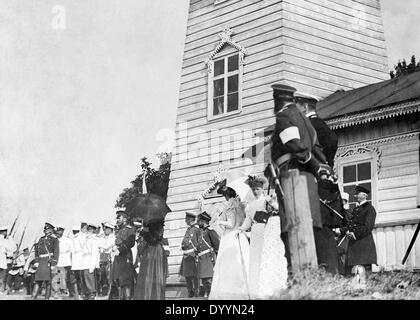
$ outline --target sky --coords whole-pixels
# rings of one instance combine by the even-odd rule
[[[98,222],[114,219],[114,205],[118,195],[140,171],[140,158],[146,156],[156,164],[154,154],[165,149],[165,135],[174,130],[189,0],[41,0],[2,0],[0,4],[0,178],[0,224],[7,224],[20,212],[19,231],[28,223],[28,232],[24,243],[31,242],[41,229],[44,221],[69,228],[83,220]],[[420,59],[420,29],[413,13],[420,12],[420,0],[382,0],[384,23],[391,69],[398,60],[416,54]]]

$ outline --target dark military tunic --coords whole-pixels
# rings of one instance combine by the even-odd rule
[[[334,165],[334,160],[338,147],[338,138],[336,134],[331,130],[324,120],[322,120],[316,113],[308,117],[312,125],[315,129],[317,133],[318,140],[321,146],[322,147],[328,163],[333,169]]]
[[[59,241],[54,235],[42,236],[35,246],[35,258],[39,265],[35,274],[35,281],[52,281],[51,267],[56,266],[58,261],[59,255]]]
[[[315,130],[307,117],[300,112],[295,104],[288,104],[285,109],[276,115],[276,124],[272,139],[272,160],[275,164],[279,158],[289,155],[291,159],[284,173],[287,174],[287,169],[299,169],[303,175],[307,176],[308,189],[311,206],[311,213],[314,227],[322,228],[322,224],[317,187],[314,177],[315,172],[300,162],[305,162],[308,158],[309,154],[314,153],[315,162],[325,162],[326,160],[322,152],[317,139],[317,135]],[[293,129],[298,130],[298,135],[294,136],[290,134]],[[285,231],[286,221],[281,221],[283,233]]]
[[[183,257],[181,269],[181,274],[185,277],[196,277],[197,275],[196,257],[197,255],[198,242],[200,234],[200,229],[198,225],[194,224],[188,228],[183,239],[181,247],[183,251]]]
[[[285,109],[276,115],[276,124],[272,139],[272,158],[273,162],[276,162],[278,158],[287,154],[291,154],[292,158],[295,158],[300,161],[305,161],[308,154],[312,152],[319,161],[325,163],[326,159],[322,152],[322,148],[319,144],[316,131],[312,125],[309,119],[300,112],[295,104],[290,104],[285,107]],[[297,128],[299,133],[299,137],[294,137],[289,135],[280,137],[285,134],[285,130],[289,130],[292,128]],[[285,137],[287,141],[283,144]]]
[[[374,208],[370,203],[367,202],[357,207],[353,211],[351,220],[348,226],[341,229],[343,236],[347,230],[355,233],[356,240],[350,238],[348,246],[348,251],[347,262],[349,266],[362,265],[368,265],[377,264],[377,257],[376,248],[372,232],[375,226],[376,212]]]
[[[136,236],[134,228],[130,226],[126,225],[117,231],[115,243],[119,251],[119,255],[115,256],[112,268],[112,281],[116,281],[119,286],[131,286],[134,280],[134,275],[133,258],[131,249],[135,244],[135,240]]]
[[[209,227],[207,227],[201,230],[199,239],[198,240],[198,254],[199,258],[198,263],[198,278],[213,278],[213,270],[219,246],[220,240],[218,235],[216,231]]]

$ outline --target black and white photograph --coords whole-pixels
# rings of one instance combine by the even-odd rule
[[[257,316],[257,301],[347,300],[420,300],[420,35],[419,0],[0,0],[0,300],[159,300],[166,305],[155,310],[162,315],[206,316],[246,315]],[[191,309],[178,305],[187,302]]]

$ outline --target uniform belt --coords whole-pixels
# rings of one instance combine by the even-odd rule
[[[211,253],[211,251],[212,250],[208,249],[204,251],[203,251],[198,254],[198,257],[200,257],[208,253]]]
[[[188,250],[184,250],[183,253],[186,254],[194,253],[195,250],[194,249],[190,249]]]
[[[276,160],[275,163],[279,168],[281,166],[292,159],[292,155],[290,153],[286,153],[288,154],[283,155]]]
[[[51,254],[42,254],[38,256],[41,258],[50,257],[53,255]]]

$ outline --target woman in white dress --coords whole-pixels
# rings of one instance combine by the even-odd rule
[[[285,257],[285,252],[284,245],[280,237],[280,218],[278,214],[278,203],[276,198],[265,195],[264,190],[268,183],[267,179],[261,176],[254,177],[250,176],[246,182],[252,190],[255,200],[249,203],[246,209],[246,218],[239,230],[245,233],[251,226],[250,245],[249,274],[248,279],[251,297],[253,299],[266,299],[272,297],[281,290],[287,288],[287,261]]]
[[[259,289],[260,267],[261,257],[264,240],[264,233],[267,221],[259,221],[257,216],[257,220],[255,220],[256,214],[258,212],[267,212],[267,203],[274,205],[272,198],[264,194],[264,187],[266,187],[268,182],[265,177],[258,176],[256,177],[250,176],[245,182],[251,189],[255,199],[247,205],[245,210],[246,214],[246,217],[243,223],[239,229],[240,232],[245,232],[251,228],[250,239],[250,255],[248,280],[251,298],[256,299],[260,298]]]
[[[219,249],[214,270],[214,274],[209,299],[214,300],[239,300],[250,299],[247,280],[248,276],[249,244],[245,235],[237,232],[245,217],[244,206],[234,190],[230,188],[225,187],[222,192],[228,202],[224,210],[221,215],[221,219],[217,220],[216,223],[224,228],[224,232],[221,238]]]

